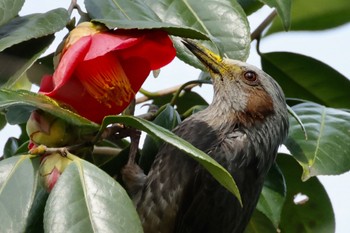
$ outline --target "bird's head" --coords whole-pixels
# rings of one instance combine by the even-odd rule
[[[285,98],[282,90],[275,80],[263,71],[256,67],[247,63],[231,59],[223,58],[201,45],[190,40],[184,40],[183,43],[206,67],[212,78],[215,93],[212,105],[222,114],[234,114],[243,125],[249,126],[264,121],[271,116],[279,118],[284,122],[288,122],[288,116],[286,106]]]

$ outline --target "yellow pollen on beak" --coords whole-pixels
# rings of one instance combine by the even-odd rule
[[[130,102],[130,100],[134,97],[135,93],[117,57],[110,54],[105,55],[89,61],[84,62],[77,70],[76,74],[84,87],[89,94],[93,97],[100,103],[105,105],[110,109],[114,104],[120,106],[126,102]]]

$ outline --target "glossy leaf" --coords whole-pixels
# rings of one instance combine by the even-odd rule
[[[102,170],[112,177],[116,177],[116,179],[119,183],[123,184],[122,175],[121,171],[128,161],[129,157],[129,151],[130,147],[126,145],[126,147],[122,149],[120,148],[114,148],[113,155],[107,155],[105,154],[101,156],[101,154],[94,153],[94,164],[100,168]],[[137,159],[139,157],[139,153],[137,153],[136,155]],[[100,157],[97,160],[96,157]]]
[[[129,232],[142,233],[142,227],[134,206],[124,189],[111,177],[95,166],[77,157],[66,169],[61,176],[51,192],[46,204],[44,216],[44,230],[48,233],[52,232],[56,233],[77,232]]]
[[[27,221],[27,226],[25,232],[28,233],[44,233],[43,220],[43,216],[47,198],[48,198],[49,194],[44,188],[40,187],[37,192],[34,199]]]
[[[189,0],[185,1],[171,0],[146,0],[146,2],[164,22],[172,23],[178,25],[184,25],[197,30],[207,35],[214,44],[210,43],[204,43],[205,46],[218,53],[218,51],[227,57],[242,60],[246,60],[249,54],[250,42],[250,33],[249,24],[242,8],[236,1],[224,0]],[[177,50],[177,56],[181,59],[190,64],[203,69],[204,68],[198,61],[193,54],[186,49],[179,38],[174,38],[175,46]]]
[[[1,130],[5,127],[7,123],[5,115],[4,115],[0,113],[0,130]]]
[[[272,8],[275,8],[277,12],[281,19],[283,26],[284,30],[287,31],[290,29],[291,23],[291,12],[292,0],[259,0],[262,2],[266,4]]]
[[[60,8],[41,14],[34,14],[15,18],[5,25],[0,28],[0,52],[7,48],[24,41],[45,36],[50,35],[64,28],[64,26],[69,22],[69,16],[66,9]]]
[[[268,218],[263,213],[258,210],[255,210],[251,219],[244,233],[272,233],[277,232],[276,229]]]
[[[11,47],[6,49],[0,53],[0,61],[2,65],[0,67],[0,85],[2,85],[2,88],[23,89],[23,85],[20,85],[21,79],[29,83],[25,75],[25,73],[34,62],[38,59],[41,54],[45,52],[48,47],[54,39],[54,35],[50,35],[36,39],[32,39],[15,45]],[[29,89],[31,85],[27,88]]]
[[[143,147],[142,150],[142,155],[140,159],[139,164],[146,174],[147,174],[159,149],[159,147],[163,144],[163,140],[159,138],[152,137],[148,135],[147,135],[144,141]],[[157,116],[153,121],[153,123],[162,127],[170,131],[178,125],[181,121],[180,115],[178,113],[171,105],[167,104],[165,107]]]
[[[270,53],[262,54],[262,64],[263,70],[271,75],[281,86],[287,97],[291,97],[309,100],[321,104],[328,106],[342,108],[350,108],[350,80],[329,66],[313,58],[298,54],[283,52]]]
[[[0,26],[1,26],[6,23],[10,20],[16,16],[22,7],[24,3],[24,0],[0,0]]]
[[[52,99],[46,96],[28,91],[22,90],[14,90],[0,89],[0,110],[7,109],[13,107],[20,112],[21,108],[23,112],[27,112],[30,110],[37,108],[41,109],[65,120],[73,125],[79,126],[83,132],[87,133],[97,131],[100,126],[80,116],[65,108],[60,107],[58,103]]]
[[[47,55],[36,60],[34,64],[27,70],[26,75],[28,79],[32,83],[37,85],[40,86],[41,82],[43,76],[49,74],[53,74],[54,72],[53,62],[54,58],[54,53],[50,53],[52,54]]]
[[[270,170],[266,178],[263,189],[258,202],[257,209],[266,216],[277,230],[280,222],[281,214],[287,191],[284,177],[282,173],[277,164],[274,164]]]
[[[181,93],[177,99],[174,104],[175,104],[177,112],[181,115],[186,113],[187,111],[196,106],[201,105],[206,106],[209,104],[204,99],[202,96],[195,92],[191,91],[183,91],[185,92]],[[173,94],[168,94],[170,95],[154,98],[154,99],[152,103],[158,106],[162,106],[170,102],[174,96]]]
[[[242,7],[247,15],[249,15],[253,13],[259,9],[263,6],[262,2],[258,0],[237,0],[237,1]]]
[[[8,158],[13,156],[15,155],[17,150],[19,146],[18,143],[18,139],[13,137],[9,137],[4,146],[4,150],[3,154],[4,158]]]
[[[183,37],[187,37],[199,39],[208,39],[207,35],[184,25],[175,25],[170,22],[163,22],[160,19],[144,1],[138,0],[131,1],[117,0],[102,0],[98,1],[90,0],[85,0],[85,5],[90,16],[96,21],[105,24],[109,29],[119,28],[130,29],[134,28],[143,29],[162,29],[166,31],[170,34]]]
[[[37,164],[34,163],[27,154],[22,156],[15,156],[1,161],[0,164],[0,223],[2,232],[24,232],[27,223],[27,219],[36,193],[38,179],[37,172]]]
[[[335,0],[331,1],[327,0],[293,0],[292,8],[291,13],[291,30],[299,31],[302,30],[321,30],[336,27],[350,21],[350,5],[348,0]],[[277,32],[283,31],[284,29],[280,21],[280,20],[275,19],[272,25],[269,29],[267,33],[270,34]]]
[[[299,125],[294,118],[290,117],[290,129],[289,136],[286,142],[286,146],[293,155],[303,167],[303,180],[309,179],[310,177],[318,175],[331,175],[340,174],[346,171],[350,170],[350,149],[349,145],[350,137],[350,113],[339,109],[329,108],[313,103],[303,103],[292,107],[303,123],[307,134],[307,140]]]
[[[175,103],[177,107],[177,112],[178,110],[179,114],[183,114],[195,106],[201,105],[204,106],[208,106],[208,103],[204,99],[202,96],[195,92],[189,91],[185,91],[185,92],[181,94]]]
[[[143,119],[131,116],[108,116],[103,120],[102,130],[108,125],[114,123],[122,123],[128,126],[130,126],[143,131],[149,135],[153,137],[161,139],[187,153],[191,157],[197,161],[223,186],[236,196],[240,200],[240,196],[238,188],[235,182],[232,177],[224,168],[208,155],[193,146],[188,142],[177,136],[171,132],[153,123]]]
[[[302,170],[296,161],[291,156],[280,154],[277,157],[277,162],[283,173],[286,180],[287,190],[287,195],[285,204],[283,208],[280,226],[280,232],[289,233],[303,232],[308,233],[308,232],[327,233],[335,233],[335,223],[334,214],[330,200],[324,188],[320,182],[316,177],[311,177],[307,182],[302,182],[299,178],[302,172]],[[305,199],[298,200],[294,201],[297,194],[305,195]]]

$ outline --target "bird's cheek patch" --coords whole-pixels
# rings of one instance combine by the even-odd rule
[[[273,114],[274,111],[272,98],[267,94],[265,90],[261,89],[254,89],[250,91],[247,104],[244,112],[242,117],[245,119],[246,123],[250,123],[254,122],[258,120],[260,121],[264,120],[266,116]]]

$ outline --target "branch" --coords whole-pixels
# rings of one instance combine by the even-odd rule
[[[261,24],[252,32],[251,36],[251,40],[259,39],[260,38],[262,33],[271,23],[277,14],[277,11],[275,10],[273,10]]]
[[[69,14],[70,16],[75,8],[76,8],[77,4],[77,0],[71,0],[71,2],[67,10]]]
[[[140,92],[145,95],[141,97],[136,99],[136,104],[144,103],[145,102],[156,97],[159,97],[174,93],[178,91],[183,85],[183,84],[175,86],[165,89],[155,92],[148,92],[144,90],[141,90]],[[196,84],[189,85],[183,90],[189,90],[199,85],[198,83]]]
[[[122,150],[123,149],[118,148],[106,147],[98,146],[94,146],[93,153],[93,154],[104,155],[114,156],[119,154]]]
[[[75,8],[78,11],[79,15],[83,17],[83,16],[87,16],[87,14],[82,10],[80,6],[77,2],[77,0],[71,0],[71,1],[70,5],[67,10],[70,16]]]

